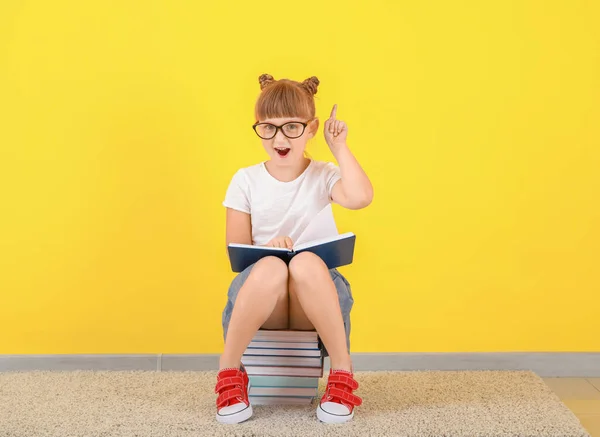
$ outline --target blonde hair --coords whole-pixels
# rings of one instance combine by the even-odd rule
[[[255,110],[255,117],[256,121],[271,118],[296,117],[311,120],[315,117],[315,107],[314,96],[317,92],[319,81],[317,77],[313,76],[301,82],[285,79],[275,80],[270,74],[262,74],[259,78],[261,93],[256,101]]]

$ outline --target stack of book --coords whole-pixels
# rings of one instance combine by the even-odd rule
[[[250,402],[255,405],[276,404],[309,404],[318,395],[318,383],[323,374],[323,356],[321,344],[316,331],[266,330],[259,330],[242,356],[242,362],[248,374],[250,382],[249,397]]]

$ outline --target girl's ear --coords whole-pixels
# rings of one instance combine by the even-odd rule
[[[310,122],[309,126],[309,133],[311,138],[315,136],[319,126],[319,120],[317,117]]]

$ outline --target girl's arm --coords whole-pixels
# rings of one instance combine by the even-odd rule
[[[334,186],[332,192],[332,200],[336,203],[348,209],[359,209],[364,208],[372,202],[373,196],[373,187],[368,177],[346,144],[338,146],[333,153],[340,167],[341,175],[341,179]]]
[[[249,214],[230,208],[226,208],[226,248],[231,243],[252,245],[252,236],[251,217]],[[290,249],[292,248],[293,244],[292,240],[286,236],[283,236],[274,238],[266,244],[261,246],[268,247],[286,247]]]
[[[348,147],[346,141],[348,130],[346,123],[336,119],[337,105],[334,105],[329,119],[325,122],[324,131],[325,139],[339,165],[341,173],[341,180],[334,185],[332,192],[332,200],[336,203],[349,209],[360,209],[367,206],[372,202],[373,196],[373,187],[368,177]]]
[[[226,246],[232,243],[245,244],[252,245],[251,220],[249,214],[230,208],[226,208]]]

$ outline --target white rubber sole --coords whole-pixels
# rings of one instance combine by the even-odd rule
[[[216,420],[220,423],[225,424],[237,424],[249,419],[253,413],[252,409],[252,405],[248,405],[245,409],[235,413],[227,415],[221,415],[217,412],[216,416]]]
[[[328,423],[344,423],[352,419],[354,414],[354,411],[348,415],[338,415],[332,414],[327,412],[322,409],[320,403],[317,408],[317,417],[321,422]]]

